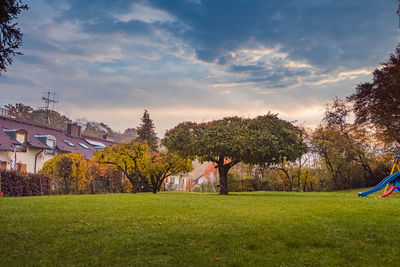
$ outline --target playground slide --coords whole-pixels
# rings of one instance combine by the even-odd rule
[[[387,192],[380,196],[382,198],[387,197],[388,196],[396,190],[396,186],[392,186]]]
[[[397,172],[389,176],[382,180],[379,184],[372,188],[368,190],[363,192],[359,192],[358,195],[358,196],[365,197],[368,195],[378,191],[382,189],[389,183],[400,177],[400,172]]]

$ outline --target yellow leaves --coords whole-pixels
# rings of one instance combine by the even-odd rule
[[[111,164],[115,170],[121,171],[129,173],[133,173],[136,171],[141,171],[150,159],[149,151],[149,147],[145,144],[141,143],[131,142],[129,143],[124,143],[109,147],[106,147],[99,151],[95,153],[93,158],[97,162],[105,164]]]
[[[73,191],[78,192],[83,192],[85,189],[86,191],[87,183],[91,178],[87,175],[87,170],[88,164],[86,160],[80,155],[76,153],[70,153],[66,154],[60,154],[46,162],[40,172],[49,175],[60,185],[65,186],[65,190],[69,192]]]
[[[180,157],[178,154],[169,152],[158,152],[156,153],[152,153],[150,162],[145,169],[145,173],[148,175],[158,176],[161,172],[162,175],[171,175],[190,172],[193,169],[192,160]]]
[[[151,152],[147,144],[132,142],[131,143],[119,144],[115,146],[104,148],[94,154],[94,160],[99,163],[111,165],[116,170],[123,172],[133,184],[140,182],[137,180],[139,176],[142,184],[145,180],[144,185],[150,184],[154,192],[158,191],[165,178],[171,175],[183,173],[191,171],[193,167],[190,159],[182,158],[175,153],[161,152]]]

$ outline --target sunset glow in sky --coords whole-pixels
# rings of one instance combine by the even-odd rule
[[[335,97],[345,97],[352,93],[357,83],[371,80],[371,71],[388,58],[399,42],[397,1],[391,0],[247,0],[170,0],[137,1],[127,0],[37,0],[24,2],[31,8],[20,15],[18,22],[24,36],[22,49],[24,56],[17,56],[8,71],[0,76],[1,105],[22,102],[36,108],[42,106],[41,97],[44,91],[55,91],[59,96],[59,111],[74,119],[81,118],[103,122],[118,130],[138,126],[144,109],[148,110],[156,125],[158,134],[162,136],[166,130],[185,120],[200,122],[229,115],[252,116],[264,114],[269,111],[279,113],[281,118],[298,121],[309,126],[317,126],[322,116],[325,104]]]

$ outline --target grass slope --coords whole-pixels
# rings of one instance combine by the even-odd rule
[[[360,199],[355,192],[310,193],[258,192],[254,193],[234,193],[228,196],[221,196],[213,194],[180,193],[87,195],[77,196],[53,196],[0,199],[0,266],[33,265],[144,265],[170,266],[194,265],[198,266],[223,265],[237,266],[248,265],[348,265],[398,265],[400,260],[400,237],[398,233],[400,224],[400,197],[394,196],[379,200],[375,195]]]

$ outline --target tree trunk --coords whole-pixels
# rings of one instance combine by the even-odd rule
[[[135,188],[134,184],[135,186],[135,178],[131,176],[126,173],[125,174],[126,178],[129,180],[132,186],[131,193],[136,193]]]
[[[133,178],[132,191],[132,193],[137,193],[138,189],[138,174],[136,170],[135,175]]]
[[[225,157],[223,156],[219,156],[218,162],[216,162],[217,164],[219,174],[220,182],[220,195],[228,195],[228,179],[227,175],[230,169],[231,168],[240,161],[235,161],[225,164]]]
[[[228,195],[228,185],[227,170],[226,172],[224,166],[220,167],[218,167],[219,174],[220,180],[220,194],[223,195]]]
[[[227,175],[230,168],[230,165],[228,164],[224,164],[224,161],[225,157],[221,156],[220,155],[218,162],[218,169],[220,181],[220,195],[228,195],[228,180]]]

